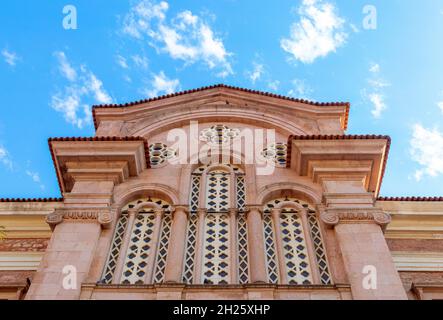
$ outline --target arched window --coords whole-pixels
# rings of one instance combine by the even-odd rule
[[[271,283],[302,284],[310,284],[318,282],[325,284],[331,284],[331,279],[321,234],[315,210],[306,203],[297,199],[287,197],[272,200],[266,204],[263,210],[264,214],[264,235],[268,280]]]
[[[122,208],[120,217],[117,222],[109,255],[103,273],[101,282],[108,284],[114,283],[119,284],[135,284],[158,283],[163,282],[170,233],[172,220],[171,215],[171,208],[170,204],[162,200],[153,198],[143,198],[130,202]]]
[[[218,284],[239,283],[247,283],[249,278],[249,272],[247,242],[247,227],[244,212],[246,202],[244,174],[240,168],[228,164],[212,166],[208,165],[197,168],[193,173],[191,179],[190,206],[191,215],[189,221],[183,275],[183,282],[188,283]]]

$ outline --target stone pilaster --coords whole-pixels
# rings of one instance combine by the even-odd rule
[[[247,220],[248,242],[249,261],[250,269],[250,283],[266,283],[267,281],[266,262],[264,244],[263,226],[262,217],[259,206],[249,206],[247,213]]]
[[[180,206],[175,206],[173,214],[173,220],[171,229],[171,233],[169,241],[165,272],[165,282],[173,283],[177,283],[181,282],[181,278],[182,274],[186,243],[186,236],[188,220],[188,207],[184,205]]]
[[[383,230],[390,221],[390,216],[376,208],[325,208],[320,216],[321,221],[331,228],[334,228],[344,261],[345,270],[351,285],[353,298],[362,300],[371,299],[407,299],[405,291],[400,278],[393,262],[392,257],[383,234]]]

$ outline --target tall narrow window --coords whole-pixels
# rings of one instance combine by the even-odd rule
[[[143,284],[146,277],[146,270],[148,258],[156,248],[152,248],[153,239],[152,238],[154,229],[155,215],[149,212],[142,212],[137,215],[131,234],[129,245],[123,267],[121,283],[126,284]]]
[[[310,269],[308,256],[302,224],[300,219],[297,215],[297,213],[292,210],[284,210],[280,216],[280,223],[282,235],[283,251],[285,263],[287,279],[289,284],[312,284],[312,278]]]
[[[226,214],[222,214],[210,213],[205,218],[204,249],[203,261],[202,282],[205,284],[228,284],[230,281],[230,274],[229,270],[230,260],[230,255],[229,251],[230,247],[229,234],[229,216]]]
[[[147,198],[142,198],[131,202],[122,208],[122,212],[116,226],[110,252],[102,276],[102,283],[142,284],[146,283],[148,278],[152,282],[163,282],[166,258],[171,226],[171,209],[169,203],[159,199]],[[155,211],[161,212],[161,220],[157,219]],[[158,242],[158,246],[154,244]],[[117,275],[115,271],[119,271]]]
[[[326,255],[324,248],[320,229],[315,211],[306,203],[294,198],[290,198],[286,197],[273,200],[267,203],[264,208],[264,236],[266,255],[268,277],[269,283],[276,283],[279,277],[277,272],[283,272],[285,281],[289,284],[309,284],[313,283],[313,272],[317,272],[320,278],[321,284],[330,284],[331,280]],[[308,250],[308,246],[312,241],[313,254],[314,258],[309,256],[311,252]],[[272,209],[279,208],[277,211],[278,216],[271,217]],[[277,241],[281,246],[281,255],[277,253]],[[305,224],[302,220],[303,215],[305,215]],[[314,261],[317,265],[312,265],[310,261]],[[282,206],[284,204],[289,204],[289,207]]]
[[[182,278],[185,283],[224,284],[232,283],[237,278],[239,283],[247,283],[249,279],[247,228],[245,215],[246,195],[244,174],[238,167],[227,164],[218,166],[211,170],[209,165],[199,167],[193,173],[191,177],[190,206],[191,215],[188,223],[186,249]],[[200,256],[201,265],[195,266],[197,252]],[[206,214],[198,215],[198,208],[206,208]],[[232,266],[236,266],[237,272],[233,275],[231,270]],[[199,270],[200,274],[194,275],[195,270]],[[199,194],[204,190],[204,198]],[[199,238],[200,243],[196,243]]]
[[[229,209],[230,201],[229,197],[230,191],[230,177],[229,173],[221,170],[217,170],[211,172],[207,174],[207,184],[206,209],[210,212],[227,212]]]

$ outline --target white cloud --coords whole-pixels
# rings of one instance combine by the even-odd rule
[[[15,52],[10,51],[7,49],[3,49],[2,52],[1,52],[5,62],[11,66],[14,67],[19,59],[19,58]]]
[[[45,189],[45,187],[41,182],[40,176],[38,172],[35,172],[30,170],[26,170],[25,172],[27,176],[29,176],[32,180],[34,182],[39,185],[41,189]]]
[[[178,79],[170,79],[165,75],[163,71],[162,71],[158,74],[153,76],[153,79],[151,83],[152,88],[144,90],[143,93],[147,95],[149,97],[153,97],[158,96],[162,94],[168,94],[173,93],[179,90],[180,90],[180,83]]]
[[[138,4],[131,8],[130,12],[125,16],[124,21],[123,32],[132,37],[140,40],[144,40],[148,39],[148,43],[160,52],[164,52],[170,55],[172,58],[184,61],[186,65],[195,63],[201,61],[210,69],[218,70],[217,76],[224,77],[234,73],[228,59],[231,53],[227,52],[221,39],[217,38],[207,22],[202,17],[195,15],[189,10],[179,12],[176,16],[171,19],[167,20],[167,12],[169,8],[169,4],[164,1],[158,3],[148,0],[142,0]]]
[[[51,101],[51,107],[57,111],[63,113],[64,117],[67,122],[80,128],[82,128],[86,125],[91,123],[91,112],[90,107],[86,101],[96,103],[104,104],[113,103],[112,99],[103,87],[102,81],[92,72],[85,66],[80,66],[77,70],[71,65],[63,52],[58,52],[56,55],[58,59],[60,73],[71,82],[65,86],[63,90],[59,91],[52,96]]]
[[[13,168],[13,163],[9,154],[9,153],[6,148],[1,145],[0,146],[0,162],[9,169],[12,170]]]
[[[344,30],[344,26],[345,20],[337,15],[335,6],[327,1],[319,0],[303,0],[302,4],[298,10],[300,17],[300,21],[292,24],[289,38],[282,39],[280,43],[282,49],[291,54],[295,59],[307,64],[312,63],[318,58],[327,56],[329,53],[334,52],[346,42],[347,34]]]
[[[371,112],[374,118],[380,118],[381,116],[383,111],[387,108],[386,104],[384,100],[384,96],[378,93],[372,93],[368,95],[368,97],[370,101],[373,105],[373,110],[372,108]]]
[[[379,73],[380,71],[380,65],[376,63],[371,63],[369,70],[372,73]]]
[[[255,84],[256,81],[260,79],[264,72],[264,65],[259,63],[254,62],[253,65],[253,70],[248,72],[247,73],[248,76],[251,81],[251,82]]]
[[[298,98],[305,99],[309,99],[311,94],[313,93],[313,89],[307,84],[305,80],[298,79],[294,79],[292,82],[293,88],[288,91],[288,95],[291,96]]]
[[[415,171],[415,180],[420,181],[424,175],[435,177],[439,175],[443,175],[443,132],[442,132],[435,128],[431,129],[424,128],[421,124],[415,124],[413,127],[412,137],[410,141],[410,152],[413,160],[419,163],[422,168]]]
[[[443,114],[443,101],[440,102],[438,102],[437,105],[440,109]]]
[[[138,67],[146,70],[148,67],[148,59],[146,57],[136,54],[131,57],[135,65]]]
[[[268,84],[268,88],[274,91],[277,91],[279,87],[280,83],[280,81],[276,80],[274,81],[270,81]]]
[[[77,78],[77,73],[75,70],[68,61],[64,52],[57,51],[54,54],[58,61],[59,65],[59,70],[63,76],[67,79],[72,82],[76,80]]]
[[[124,69],[128,69],[129,67],[127,63],[126,58],[120,55],[117,55],[116,57],[116,61],[119,66]]]
[[[375,63],[371,63],[369,69],[370,76],[367,80],[368,88],[362,90],[362,94],[363,98],[367,100],[371,103],[372,107],[371,113],[374,118],[380,118],[384,112],[388,107],[386,103],[384,88],[389,87],[390,83],[385,80],[381,75],[381,68],[379,64]]]

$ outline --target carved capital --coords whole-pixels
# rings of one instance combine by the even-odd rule
[[[110,227],[112,223],[113,219],[110,209],[103,209],[80,208],[76,209],[58,209],[54,212],[50,214],[46,217],[46,221],[50,226],[53,231],[55,226],[61,223],[66,220],[70,220],[79,222],[96,221],[105,229]]]
[[[111,212],[109,211],[103,211],[99,213],[97,221],[100,223],[103,229],[107,229],[111,227],[113,221]]]
[[[63,214],[59,212],[55,211],[46,216],[46,222],[50,227],[52,231],[55,229],[56,225],[61,224],[59,223],[63,222]]]
[[[172,207],[171,214],[172,214],[174,218],[175,216],[178,212],[186,214],[187,218],[189,218],[189,206],[187,205],[177,205]]]
[[[261,217],[263,214],[263,207],[259,205],[249,205],[251,206],[247,206],[247,208],[243,211],[246,213],[246,217],[250,217],[248,216],[253,213],[258,213]]]
[[[384,212],[377,208],[363,208],[359,209],[339,208],[331,208],[323,211],[320,215],[321,221],[331,228],[335,226],[340,223],[375,223],[381,226],[383,230],[384,230],[391,220],[390,215]]]
[[[339,223],[340,219],[338,214],[333,212],[332,212],[325,211],[320,214],[320,220],[327,225],[327,226],[332,228],[333,227]]]

